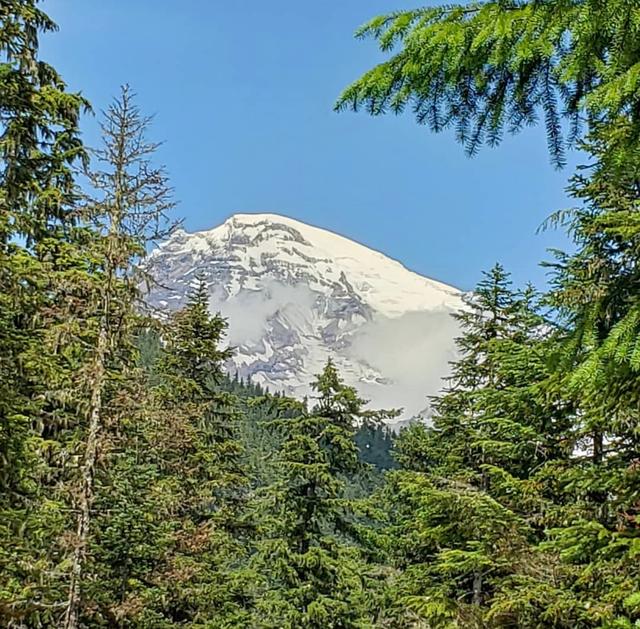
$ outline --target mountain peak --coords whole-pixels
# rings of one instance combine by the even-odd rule
[[[238,225],[245,225],[266,223],[281,224],[296,228],[304,228],[309,226],[303,222],[282,214],[270,213],[234,213],[224,221],[223,225],[229,224]]]
[[[457,289],[407,270],[402,264],[353,240],[288,217],[272,213],[248,214],[234,214],[214,229],[190,233],[180,229],[150,255],[151,269],[164,288],[156,288],[149,298],[155,305],[173,309],[183,304],[196,275],[204,277],[209,287],[210,307],[228,317],[230,342],[238,349],[231,368],[272,388],[299,395],[309,393],[309,383],[330,356],[334,358],[348,381],[379,405],[406,407],[410,414],[426,407],[426,396],[435,392],[452,356],[455,324],[449,315],[461,307],[461,293]],[[400,363],[416,370],[417,374],[399,374],[397,365],[389,363]],[[415,356],[415,364],[404,355],[394,356],[399,351]],[[429,357],[425,365],[421,354]]]

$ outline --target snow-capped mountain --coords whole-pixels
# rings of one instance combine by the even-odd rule
[[[372,407],[404,407],[404,418],[422,412],[428,405],[427,396],[436,393],[453,355],[456,325],[451,313],[462,306],[459,290],[411,272],[400,263],[342,236],[276,214],[236,214],[214,229],[189,234],[180,229],[150,254],[149,267],[161,286],[153,289],[149,299],[153,305],[173,310],[183,304],[198,274],[204,277],[209,287],[211,311],[220,311],[229,321],[229,343],[238,349],[230,369],[270,388],[298,396],[309,394],[309,384],[331,356],[348,383],[356,386],[362,396],[372,401]]]

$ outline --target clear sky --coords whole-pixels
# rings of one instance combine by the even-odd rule
[[[416,125],[411,116],[371,118],[363,113],[333,113],[332,106],[342,88],[383,57],[372,41],[355,41],[353,31],[371,16],[416,5],[408,0],[66,0],[45,0],[41,6],[58,22],[61,31],[43,40],[43,57],[57,67],[72,90],[81,90],[99,112],[126,81],[137,91],[143,112],[156,115],[152,139],[164,140],[160,158],[166,164],[180,204],[176,211],[189,231],[214,227],[234,212],[276,212],[335,231],[396,258],[415,271],[466,289],[472,288],[483,270],[500,260],[519,282],[545,283],[545,273],[537,264],[547,256],[546,247],[565,244],[559,233],[536,235],[536,229],[551,211],[571,205],[563,192],[572,167],[557,172],[549,163],[544,129],[539,126],[468,159],[450,134],[435,135]],[[95,142],[95,119],[85,119],[86,142]]]

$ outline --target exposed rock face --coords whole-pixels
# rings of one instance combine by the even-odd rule
[[[149,298],[151,304],[171,310],[182,306],[197,274],[204,276],[209,286],[210,308],[229,318],[229,341],[238,350],[229,368],[270,388],[298,396],[309,394],[309,383],[331,356],[347,381],[378,406],[405,408],[404,417],[419,413],[428,406],[427,396],[435,393],[453,355],[456,325],[450,314],[462,306],[460,291],[407,270],[400,263],[339,235],[275,214],[237,214],[212,230],[192,233],[179,230],[151,254],[149,268],[162,286],[154,289]]]

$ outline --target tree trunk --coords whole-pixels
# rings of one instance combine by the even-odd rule
[[[69,589],[68,599],[64,622],[64,629],[77,629],[79,625],[80,598],[81,594],[80,588],[89,532],[93,494],[93,484],[98,448],[98,439],[101,423],[102,396],[105,377],[105,362],[108,346],[108,326],[107,317],[103,316],[101,323],[93,368],[89,414],[89,429],[82,468],[82,481],[78,503],[79,510],[76,533],[76,545],[74,551]]]
[[[602,432],[599,429],[594,431],[593,438],[593,461],[596,465],[602,463],[604,451],[604,441]]]
[[[475,572],[473,578],[473,596],[472,601],[474,605],[481,605],[482,601],[482,572]]]

